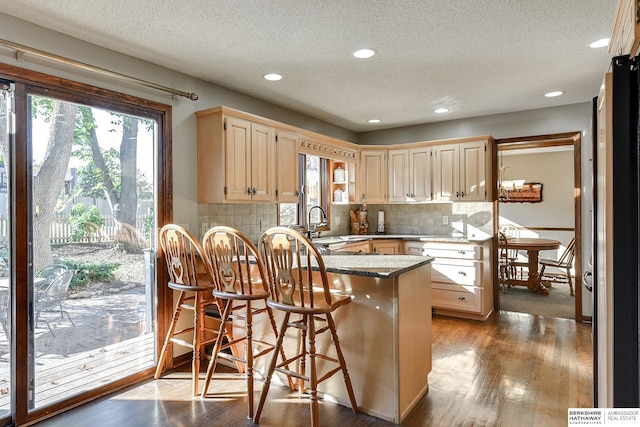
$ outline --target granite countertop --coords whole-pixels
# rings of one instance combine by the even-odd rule
[[[429,235],[386,234],[382,235],[357,235],[335,236],[330,236],[313,239],[313,243],[317,245],[328,246],[339,244],[344,244],[353,243],[377,239],[392,239],[418,241],[426,241],[450,243],[481,243],[491,238],[490,236],[483,238],[475,238],[457,237],[441,235]]]
[[[327,272],[363,276],[383,278],[392,278],[404,273],[432,262],[434,258],[427,256],[403,255],[377,255],[359,254],[357,255],[324,255],[322,256]]]

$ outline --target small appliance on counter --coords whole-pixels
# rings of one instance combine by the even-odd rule
[[[377,230],[376,234],[384,234],[385,232],[384,215],[384,211],[380,210],[382,211],[378,211],[378,217]]]

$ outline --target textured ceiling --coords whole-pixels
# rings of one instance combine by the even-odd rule
[[[610,57],[605,48],[590,49],[588,43],[610,36],[617,0],[394,0],[297,0],[242,1],[168,0],[85,0],[2,0],[2,12],[101,46],[130,55],[275,103],[357,132],[591,101],[596,96]],[[359,61],[350,55],[362,46],[377,50],[376,57]],[[261,77],[268,72],[281,73],[285,79],[270,83]],[[554,89],[566,91],[560,98],[544,98],[543,94]],[[443,105],[452,111],[440,116],[432,111]],[[374,126],[365,122],[372,117],[382,121]]]

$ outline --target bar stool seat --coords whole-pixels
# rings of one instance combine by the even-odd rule
[[[208,368],[202,397],[206,396],[219,359],[221,358],[241,364],[244,369],[238,368],[246,376],[248,403],[248,418],[252,419],[254,408],[254,389],[253,385],[254,375],[254,360],[274,350],[277,336],[277,329],[272,309],[265,304],[269,296],[268,284],[264,268],[255,245],[242,233],[230,227],[216,226],[207,231],[203,238],[204,255],[213,272],[215,288],[212,294],[224,304],[218,336],[227,335],[228,341],[223,344],[222,340],[217,340],[212,351],[212,355]],[[269,342],[254,337],[254,319],[259,315],[267,315],[268,327],[273,333],[273,340]],[[225,349],[231,348],[244,342],[244,355],[224,353]],[[282,361],[286,359],[283,348],[279,351]],[[244,333],[238,336],[234,333],[239,329],[244,329]],[[293,390],[293,384],[290,380],[290,386]]]
[[[276,345],[277,350],[282,348],[286,333],[289,328],[296,328],[300,334],[298,354],[277,364],[276,357],[277,353],[272,354],[267,373],[253,422],[258,423],[268,394],[272,375],[276,371],[295,379],[298,383],[298,392],[303,393],[308,392],[310,399],[311,425],[316,427],[319,423],[317,385],[341,371],[353,412],[357,413],[358,409],[346,363],[341,348],[332,313],[337,309],[351,302],[351,296],[331,293],[326,270],[322,257],[315,246],[303,235],[292,229],[281,227],[275,227],[266,231],[260,238],[258,247],[266,269],[272,296],[266,301],[268,306],[283,313]],[[330,339],[326,340],[326,344],[318,345],[317,337],[326,332],[330,333]],[[319,374],[317,366],[317,359],[321,359],[325,372]],[[298,366],[298,370],[290,370],[287,365],[295,362]]]
[[[158,380],[163,372],[171,343],[192,348],[192,392],[195,397],[199,394],[199,377],[201,358],[205,356],[204,347],[217,341],[218,329],[207,328],[205,324],[205,310],[213,306],[220,312],[220,305],[212,293],[215,286],[213,282],[212,273],[209,266],[204,260],[202,246],[185,228],[175,224],[168,224],[161,228],[159,235],[159,242],[164,254],[169,277],[168,288],[180,292],[178,297],[160,355],[154,377]],[[183,309],[192,312],[193,319],[190,326],[176,331],[177,324]],[[190,340],[186,337],[193,336]]]

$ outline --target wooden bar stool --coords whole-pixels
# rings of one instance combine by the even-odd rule
[[[230,227],[218,226],[210,229],[203,237],[204,255],[213,272],[215,288],[212,294],[224,304],[218,336],[222,336],[226,332],[228,340],[224,345],[221,339],[216,341],[208,368],[202,397],[206,395],[219,358],[222,358],[243,364],[247,384],[248,402],[248,419],[252,418],[254,409],[253,367],[255,359],[274,350],[277,333],[276,323],[271,308],[265,304],[269,294],[267,278],[256,247],[244,234]],[[255,338],[253,331],[254,318],[262,313],[267,315],[270,329],[273,333],[273,341],[269,343]],[[244,356],[223,352],[224,349],[232,348],[243,341],[244,345]],[[244,328],[244,334],[237,336],[233,333],[239,328]],[[283,349],[279,349],[282,360],[286,360]],[[290,380],[290,386],[293,390],[293,384]]]
[[[358,409],[344,357],[341,349],[332,314],[336,309],[351,302],[350,295],[331,294],[326,270],[323,260],[317,249],[305,236],[294,230],[282,227],[275,227],[266,231],[260,238],[258,247],[266,269],[271,290],[271,295],[266,305],[284,313],[276,344],[278,351],[281,347],[288,327],[296,328],[301,335],[299,353],[291,358],[276,365],[276,351],[272,354],[259,402],[253,421],[258,423],[269,390],[272,374],[276,371],[297,379],[299,393],[309,390],[311,413],[311,426],[317,426],[319,422],[317,385],[338,372],[342,372],[345,385],[353,412],[357,413]],[[330,332],[331,338],[327,344],[327,351],[333,347],[335,355],[317,352],[316,337],[325,332]],[[319,377],[316,364],[317,358],[328,363],[329,367],[333,363],[335,367],[329,370]],[[299,371],[289,370],[285,364],[299,363]],[[314,282],[314,272],[319,278],[318,283]],[[309,372],[306,372],[308,358]],[[297,317],[290,320],[292,314]],[[308,383],[307,390],[304,383]]]
[[[154,378],[158,379],[163,371],[170,343],[174,343],[193,349],[192,368],[193,396],[199,395],[198,383],[201,358],[204,354],[204,346],[215,342],[219,331],[205,328],[205,308],[215,306],[219,311],[219,306],[212,294],[214,287],[210,265],[204,261],[202,246],[187,230],[180,226],[173,224],[168,224],[161,228],[159,235],[159,242],[165,256],[166,265],[169,273],[168,287],[172,290],[180,291],[169,328],[160,355]],[[193,312],[192,326],[176,331],[177,323],[184,308]],[[194,336],[191,341],[179,337],[190,333]]]

